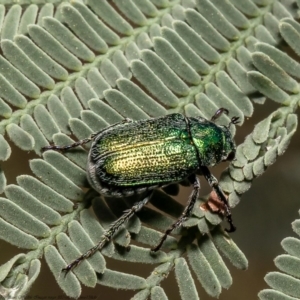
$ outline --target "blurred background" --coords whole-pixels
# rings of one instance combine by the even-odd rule
[[[297,237],[292,230],[291,223],[299,217],[300,199],[299,195],[300,181],[300,143],[299,132],[296,132],[288,149],[262,176],[255,179],[249,191],[244,194],[239,205],[233,209],[233,219],[238,230],[231,235],[234,241],[247,257],[249,264],[248,270],[244,271],[235,269],[225,258],[226,263],[230,270],[233,278],[233,284],[229,290],[222,290],[219,300],[249,300],[256,299],[259,291],[268,287],[264,280],[264,276],[269,272],[277,270],[273,262],[275,256],[285,253],[280,245],[282,239],[289,236]],[[44,260],[42,260],[42,274],[38,278],[26,299],[68,299],[57,285]],[[30,153],[26,153],[15,147],[12,152],[12,159],[2,165],[9,184],[17,183],[15,179],[20,174],[32,174],[29,168],[28,160],[37,157]],[[247,135],[253,130],[255,124],[263,119],[276,109],[278,105],[268,101],[264,106],[255,105],[254,116],[245,122],[243,126],[238,128],[236,138],[237,145],[242,143]],[[103,300],[124,299],[129,299],[136,293],[131,291],[119,291],[98,285],[96,289],[84,288],[80,299],[99,299]],[[140,276],[147,277],[153,269],[153,266],[126,263],[108,259],[107,264],[110,269],[132,273]],[[179,291],[173,274],[161,283],[169,298],[173,300],[180,300]],[[0,240],[0,266],[16,254],[23,251]],[[181,194],[175,198],[184,205],[192,188],[182,188]],[[201,195],[206,195],[211,191],[204,178],[200,178],[201,184]],[[210,169],[212,173],[218,178],[226,166],[226,163]],[[205,293],[199,282],[197,283],[198,292],[201,299],[213,299]]]

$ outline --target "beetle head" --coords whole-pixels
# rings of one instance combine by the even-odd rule
[[[227,126],[223,126],[221,127],[223,135],[224,136],[222,146],[223,148],[222,153],[222,157],[221,161],[231,161],[235,159],[236,150],[236,146],[229,129],[230,128],[230,124],[234,124],[235,123],[231,123]]]
[[[236,146],[231,134],[230,129],[231,124],[236,124],[238,119],[239,118],[234,117],[228,126],[220,126],[211,121],[205,119],[200,117],[195,118],[189,118],[191,136],[193,141],[193,143],[197,150],[199,157],[199,163],[203,166],[211,167],[223,161],[230,161],[235,158]]]

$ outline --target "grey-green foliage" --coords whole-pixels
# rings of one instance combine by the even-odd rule
[[[0,266],[0,295],[7,299],[25,296],[39,274],[41,266],[39,259],[43,256],[61,289],[70,297],[79,298],[82,284],[91,287],[100,284],[119,289],[137,290],[133,299],[167,299],[167,294],[159,285],[173,269],[182,299],[199,299],[195,283],[198,279],[209,295],[216,297],[232,284],[232,278],[220,255],[219,250],[236,268],[246,269],[247,259],[233,241],[220,227],[221,217],[202,206],[200,198],[190,219],[174,233],[180,238],[168,237],[163,249],[155,255],[149,255],[149,248],[155,245],[166,228],[181,214],[183,207],[170,196],[178,194],[178,185],[172,185],[154,194],[150,203],[170,216],[146,207],[129,221],[103,250],[85,261],[65,277],[60,273],[63,267],[95,244],[108,225],[137,199],[104,199],[88,188],[85,169],[88,148],[62,154],[50,151],[42,154],[41,148],[52,143],[63,145],[73,142],[69,135],[78,140],[127,117],[135,120],[160,116],[173,112],[181,112],[188,116],[202,116],[209,119],[219,107],[226,107],[230,113],[221,117],[219,123],[227,124],[232,116],[240,117],[241,123],[253,114],[253,102],[263,104],[267,97],[283,106],[257,125],[253,131],[237,149],[236,159],[222,175],[221,186],[228,195],[231,207],[237,205],[242,194],[249,189],[254,178],[262,174],[285,150],[297,127],[297,119],[294,113],[299,103],[299,88],[300,66],[296,60],[277,48],[284,40],[298,56],[300,52],[300,26],[295,20],[300,2],[292,0],[191,0],[63,1],[22,1],[2,0],[0,7],[1,56],[0,62],[0,158],[3,162],[11,158],[11,142],[26,152],[32,151],[41,157],[31,160],[29,164],[34,176],[24,174],[17,177],[17,184],[6,185],[5,173],[0,168],[0,192],[6,195],[0,198],[0,238],[14,245],[29,251]],[[106,268],[105,256],[133,263],[155,264],[149,277],[145,278]],[[282,275],[272,274],[275,281]],[[86,207],[93,206],[95,215]],[[125,250],[132,241],[130,252]],[[288,295],[279,299],[291,299]]]
[[[299,278],[300,270],[300,238],[288,237],[282,240],[281,244],[286,253],[281,255],[277,256],[274,261],[276,266],[282,272],[270,272],[265,276],[265,280],[272,289],[268,289],[262,290],[259,294],[259,298],[263,300],[272,299],[283,299],[287,300],[300,299],[300,282]],[[300,235],[300,219],[296,219],[292,224],[292,228],[299,237]]]

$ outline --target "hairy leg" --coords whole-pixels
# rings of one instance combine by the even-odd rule
[[[170,235],[172,231],[182,225],[183,222],[187,220],[190,216],[192,212],[193,208],[198,197],[199,192],[200,188],[200,183],[196,175],[192,175],[189,179],[193,184],[194,185],[193,190],[189,198],[187,205],[179,219],[168,228],[165,232],[165,233],[157,245],[154,248],[150,249],[155,252],[159,250],[163,244],[166,239],[168,235]]]
[[[125,223],[137,212],[142,209],[142,207],[148,203],[152,195],[152,193],[147,196],[141,201],[132,206],[132,208],[125,211],[124,212],[124,213],[121,217],[111,224],[109,228],[104,232],[98,244],[97,244],[72,262],[62,270],[66,272],[67,273],[77,266],[85,259],[91,257],[94,253],[95,255],[96,251],[101,250],[112,238],[114,234],[118,231],[121,226]]]

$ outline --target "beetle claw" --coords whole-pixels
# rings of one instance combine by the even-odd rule
[[[229,233],[231,233],[236,231],[236,227],[231,223],[230,224],[230,228],[225,228],[225,231]]]

